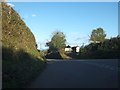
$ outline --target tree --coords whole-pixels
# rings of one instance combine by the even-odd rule
[[[49,50],[52,51],[58,51],[64,48],[65,48],[66,44],[65,45],[66,41],[65,36],[63,33],[64,32],[57,31],[55,32],[54,32],[50,42],[46,43],[48,47],[49,45]]]
[[[103,43],[105,39],[106,35],[103,29],[104,28],[96,28],[98,29],[94,29],[91,34],[90,38],[90,42],[91,41],[95,43]]]

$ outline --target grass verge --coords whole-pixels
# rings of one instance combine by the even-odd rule
[[[34,57],[33,57],[27,53],[26,53],[22,51],[14,52],[13,50],[9,49],[3,49],[4,51],[2,53],[2,57],[3,55],[2,60],[3,58],[2,63],[2,86],[3,90],[5,88],[23,88],[27,86],[38,74],[40,74],[45,67],[46,66],[44,61],[42,61]]]

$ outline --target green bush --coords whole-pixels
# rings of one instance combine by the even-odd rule
[[[113,37],[115,38],[107,39],[102,43],[98,43],[94,44],[95,43],[89,43],[91,44],[87,45],[86,46],[81,48],[81,53],[80,51],[79,58],[83,59],[81,58],[86,59],[86,58],[91,59],[120,59],[120,37]]]

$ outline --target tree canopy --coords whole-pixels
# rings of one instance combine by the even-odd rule
[[[65,47],[66,46],[66,42],[65,35],[62,33],[64,32],[56,31],[55,32],[54,31],[50,42],[46,43],[47,45],[48,47],[49,45],[49,50],[54,51],[58,51]]]
[[[90,41],[94,42],[92,43],[97,43],[104,42],[106,35],[104,30],[102,29],[104,28],[96,28],[98,29],[94,29],[91,34],[90,39]]]

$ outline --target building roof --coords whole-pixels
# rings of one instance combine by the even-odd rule
[[[68,45],[67,47],[66,45],[66,48],[70,48],[72,47]]]

